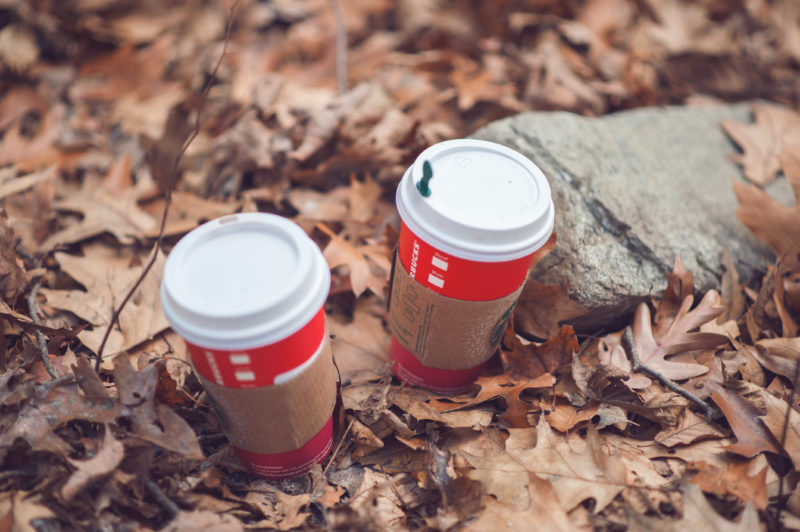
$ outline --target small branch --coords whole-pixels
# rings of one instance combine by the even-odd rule
[[[621,345],[628,355],[631,361],[634,372],[642,372],[656,379],[669,390],[682,396],[700,406],[704,410],[708,423],[712,420],[714,411],[712,406],[677,384],[658,371],[648,366],[641,362],[639,355],[634,345],[631,327],[626,327],[622,339]]]
[[[146,483],[146,489],[159,505],[168,513],[170,518],[173,518],[181,512],[180,508],[171,500],[166,495],[160,487],[152,480],[148,479]]]
[[[200,99],[195,118],[195,123],[192,132],[183,144],[181,149],[175,158],[171,170],[158,236],[152,254],[139,277],[113,313],[98,350],[94,370],[99,371],[104,349],[111,332],[118,322],[121,312],[140,286],[155,263],[163,244],[165,227],[172,198],[172,194],[177,178],[179,165],[184,154],[190,145],[199,134],[200,128],[201,116],[208,100],[208,96],[221,64],[226,55],[230,39],[234,15],[238,2],[238,0],[231,6],[226,26],[223,49],[207,81]]]
[[[58,374],[50,361],[49,354],[45,338],[42,332],[37,329],[35,335],[40,354],[40,358],[45,368],[52,379],[56,379]],[[37,314],[36,303],[36,298],[41,284],[41,280],[37,280],[28,296],[27,301],[29,312],[32,319],[37,326],[42,324]]]
[[[346,28],[343,14],[339,0],[328,0],[335,18],[336,28],[336,38],[335,42],[336,48],[336,72],[337,76],[339,93],[342,94],[347,91],[347,39]]]

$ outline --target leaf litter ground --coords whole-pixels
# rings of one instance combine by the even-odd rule
[[[627,0],[450,2],[238,1],[221,67],[211,76],[225,45],[225,21],[233,2],[8,2],[0,4],[0,248],[0,528],[5,529],[165,529],[487,530],[496,528],[696,530],[800,528],[800,396],[795,393],[800,346],[800,210],[778,204],[758,188],[782,173],[800,191],[800,151],[797,68],[800,57],[800,11],[796,2],[632,1]],[[754,124],[721,123],[742,151],[731,156],[752,184],[735,184],[740,220],[775,251],[778,262],[761,278],[741,284],[730,256],[718,293],[694,294],[691,275],[678,259],[665,287],[617,329],[579,336],[565,322],[586,312],[569,298],[569,287],[528,283],[500,351],[469,393],[447,397],[398,385],[389,372],[385,299],[398,222],[392,196],[403,171],[421,149],[440,140],[459,137],[492,120],[530,109],[558,109],[593,115],[646,105],[704,103],[757,97],[789,106],[754,105]],[[108,323],[152,252],[173,164],[203,105],[197,137],[182,157],[165,229],[166,249],[202,221],[242,210],[274,212],[293,218],[320,244],[335,276],[326,309],[342,383],[335,454],[325,465],[291,481],[269,482],[246,474],[231,451],[176,335],[168,329],[157,299],[161,257],[120,315],[97,372],[92,361]],[[690,399],[632,365],[631,348],[645,365],[693,394]],[[714,405],[708,418],[697,400]]]

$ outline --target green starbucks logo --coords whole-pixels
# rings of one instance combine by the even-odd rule
[[[499,318],[492,328],[489,339],[489,343],[492,348],[496,347],[499,343],[515,306],[516,302],[515,300]]]

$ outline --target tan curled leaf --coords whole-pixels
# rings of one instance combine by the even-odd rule
[[[666,427],[655,436],[654,440],[667,447],[673,447],[677,445],[686,445],[702,439],[719,438],[725,437],[724,433],[716,427],[709,424],[696,414],[689,409],[685,409],[679,417],[678,424],[672,427]]]
[[[114,471],[123,459],[124,455],[124,445],[113,436],[107,424],[103,442],[94,457],[87,460],[68,460],[76,469],[61,489],[61,495],[67,503],[76,495],[96,481]]]
[[[388,284],[391,267],[390,251],[386,246],[369,244],[357,246],[338,236],[323,224],[319,224],[316,226],[331,238],[323,253],[331,269],[341,266],[348,266],[353,292],[358,298],[367,288],[377,295],[383,297],[385,288]]]
[[[736,213],[739,220],[751,230],[755,236],[774,250],[785,269],[791,271],[800,266],[800,202],[796,202],[792,207],[784,206],[758,187],[734,181],[734,189],[739,201],[739,208]],[[796,143],[790,148],[784,148],[780,156],[781,165],[788,180],[794,191],[796,200],[800,195],[800,143]]]
[[[560,323],[567,320],[585,315],[588,311],[584,306],[569,297],[567,285],[551,285],[539,283],[529,279],[526,283],[520,296],[515,312],[514,319],[515,327],[520,331],[539,338],[546,339],[555,336],[558,332]]]
[[[638,352],[642,363],[660,372],[665,376],[674,380],[681,380],[702,375],[708,371],[707,367],[699,364],[668,361],[667,356],[694,350],[712,348],[728,342],[727,336],[712,333],[690,332],[706,323],[714,319],[722,313],[723,309],[719,304],[719,294],[712,289],[704,297],[695,309],[690,311],[694,296],[686,296],[671,326],[658,337],[654,337],[649,308],[645,303],[640,304],[636,311],[633,326],[634,345]]]
[[[762,185],[769,183],[779,171],[780,165],[778,158],[782,144],[787,137],[800,134],[800,114],[774,105],[757,103],[752,106],[756,123],[747,123],[732,121],[722,121],[722,127],[726,132],[742,149],[743,153],[729,155],[732,161],[743,166],[745,176],[753,182]]]
[[[728,421],[738,441],[726,447],[729,451],[746,457],[751,457],[759,453],[767,451],[779,454],[779,450],[767,429],[758,417],[761,413],[749,402],[736,393],[725,388],[721,385],[709,380],[706,384],[712,392],[711,398],[720,408]]]
[[[784,426],[787,420],[787,411],[789,407],[787,402],[765,391],[761,393],[766,405],[766,414],[760,418],[764,423],[775,438],[780,441],[783,436]],[[796,470],[800,468],[800,414],[793,407],[789,413],[788,426],[786,430],[786,436],[783,442],[783,448],[791,460]]]

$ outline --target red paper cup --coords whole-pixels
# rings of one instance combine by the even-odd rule
[[[323,307],[330,286],[330,271],[320,251],[297,224],[278,216],[261,213],[246,213],[224,217],[207,223],[190,232],[174,247],[167,260],[161,291],[164,311],[174,330],[185,339],[195,368],[224,430],[243,464],[253,473],[269,479],[286,478],[308,471],[313,463],[323,461],[330,452],[332,440],[332,414],[336,390],[335,378],[326,331]]]
[[[447,298],[468,302],[485,302],[507,297],[519,289],[523,283],[535,252],[545,244],[553,231],[554,211],[548,183],[541,171],[528,159],[507,147],[481,140],[459,139],[437,144],[425,150],[407,171],[398,187],[396,199],[402,223],[398,247],[398,258],[407,274],[424,289]],[[458,392],[477,378],[494,349],[489,350],[483,363],[467,368],[439,368],[423,364],[415,353],[399,344],[395,330],[391,347],[394,373],[404,382],[444,393]],[[427,184],[430,195],[423,195],[419,186],[424,174],[423,165],[427,160],[434,174]],[[471,314],[467,319],[481,320],[483,316]],[[435,335],[443,332],[430,330],[425,335]]]

